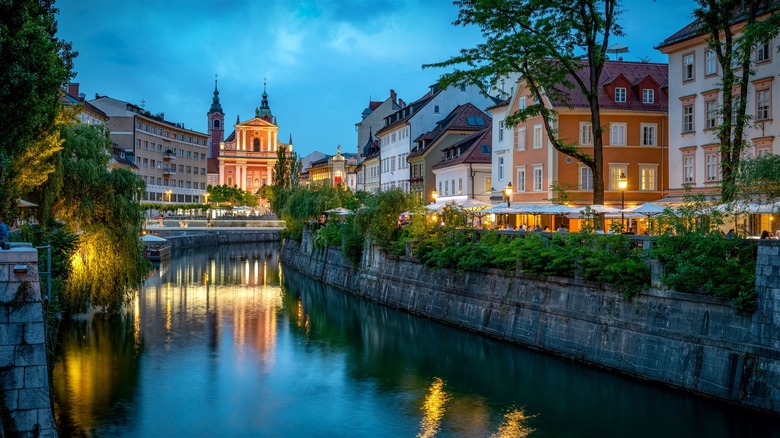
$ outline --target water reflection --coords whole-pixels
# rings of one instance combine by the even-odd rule
[[[54,369],[55,394],[63,436],[329,436],[376,437],[525,436],[535,430],[531,436],[772,436],[776,424],[764,417],[589,369],[425,320],[344,294],[291,271],[280,272],[276,246],[244,245],[176,253],[170,263],[159,266],[121,317],[108,318],[100,315],[68,324],[63,331],[62,348]]]

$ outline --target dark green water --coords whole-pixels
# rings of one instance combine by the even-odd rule
[[[160,266],[122,316],[110,318],[99,315],[66,324],[53,376],[62,436],[212,437],[235,436],[305,437],[512,437],[780,437],[780,420],[650,384],[624,378],[465,332],[364,301],[327,287],[289,270],[281,273],[276,245],[245,245],[179,252],[170,263]]]

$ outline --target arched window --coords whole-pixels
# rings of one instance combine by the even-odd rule
[[[260,150],[260,142],[259,138],[255,138],[253,142],[253,149],[255,152],[259,152]]]
[[[217,119],[215,119],[214,122],[214,128],[219,128],[220,126],[220,121]]]

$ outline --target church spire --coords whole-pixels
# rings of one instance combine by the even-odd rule
[[[267,84],[266,80],[264,78],[264,91],[262,95],[261,104],[260,108],[256,110],[256,116],[264,119],[272,122],[273,118],[268,101],[268,95],[266,90]]]
[[[213,98],[209,113],[217,113],[224,114],[220,102],[219,97],[219,93],[217,85],[217,79],[215,76],[215,88],[213,94]]]

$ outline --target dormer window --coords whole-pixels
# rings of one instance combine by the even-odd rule
[[[626,88],[622,87],[616,87],[614,92],[615,96],[614,102],[618,103],[625,103],[626,101]]]
[[[646,104],[653,104],[654,102],[654,90],[652,89],[643,89],[642,91],[643,99],[643,103]]]

